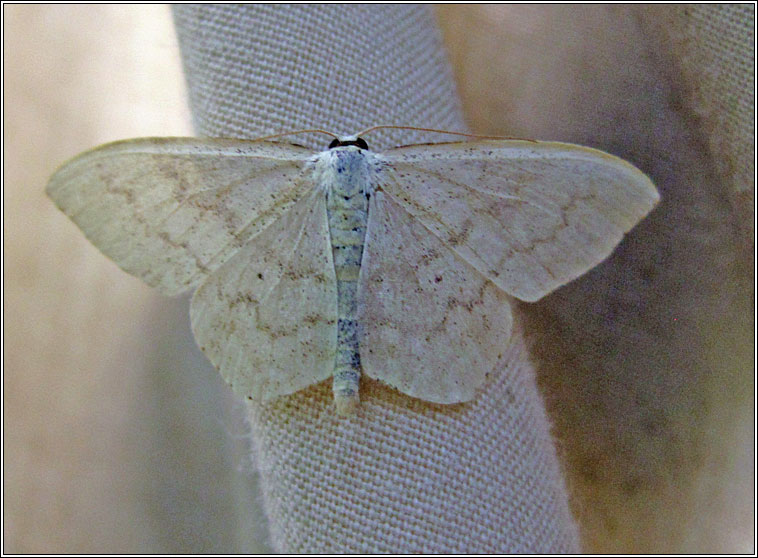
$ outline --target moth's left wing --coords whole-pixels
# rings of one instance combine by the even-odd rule
[[[289,209],[305,193],[304,169],[313,152],[302,147],[287,144],[226,139],[176,138],[142,138],[112,143],[87,151],[61,166],[49,181],[47,192],[61,210],[75,222],[94,245],[126,271],[142,279],[165,294],[174,295],[191,289],[221,265],[248,240],[262,231]]]
[[[364,373],[414,397],[438,403],[454,403],[470,400],[489,373],[502,365],[502,354],[511,336],[512,319],[508,296],[446,245],[391,197],[377,190],[370,198],[368,225],[358,288],[359,350]]]
[[[656,205],[659,196],[651,181],[635,167],[618,158],[596,150],[569,144],[539,142],[490,140],[458,143],[401,147],[376,156],[383,162],[381,185],[382,190],[466,261],[506,292],[525,301],[534,301],[589,270],[608,256],[626,233]]]

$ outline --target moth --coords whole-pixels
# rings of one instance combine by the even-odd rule
[[[534,302],[600,263],[660,199],[654,185],[641,171],[620,159],[597,150],[564,143],[487,139],[405,146],[380,153],[372,151],[362,137],[378,127],[350,136],[336,136],[326,150],[316,152],[294,144],[265,140],[173,138],[148,138],[114,142],[81,154],[56,170],[47,187],[48,196],[74,221],[97,248],[127,271],[169,296],[196,289],[189,309],[196,342],[236,393],[260,402],[295,392],[332,377],[336,410],[348,415],[359,403],[359,383],[362,373],[417,398],[443,404],[470,401],[489,374],[504,365],[502,355],[512,333],[511,297]]]

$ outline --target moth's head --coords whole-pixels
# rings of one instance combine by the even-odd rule
[[[332,149],[337,147],[354,146],[358,147],[359,149],[368,150],[368,146],[366,142],[362,138],[355,136],[345,136],[347,137],[336,138],[329,144],[328,148]]]

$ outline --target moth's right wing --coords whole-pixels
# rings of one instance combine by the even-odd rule
[[[525,301],[533,302],[581,275],[608,257],[626,233],[658,203],[659,194],[649,178],[627,162],[597,150],[564,143],[505,140],[480,140],[468,142],[402,147],[380,154],[383,164],[381,189],[460,256],[506,293]]]
[[[337,338],[337,292],[326,210],[325,193],[320,188],[314,188],[284,215],[246,244],[208,278],[195,292],[190,309],[192,328],[198,344],[236,393],[260,401],[295,392],[331,376],[334,368]]]
[[[47,186],[47,194],[82,230],[93,244],[125,270],[166,294],[178,294],[197,286],[201,280],[223,264],[234,252],[284,214],[308,189],[302,171],[313,151],[289,144],[235,140],[182,138],[146,138],[111,143],[81,154],[58,169]]]

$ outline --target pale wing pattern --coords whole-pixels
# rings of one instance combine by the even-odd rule
[[[471,142],[403,147],[382,154],[385,163],[382,189],[462,257],[506,292],[523,300],[534,301],[584,273],[605,259],[628,231],[654,207],[659,198],[656,188],[643,173],[625,161],[599,151],[569,144],[516,141],[479,141]]]
[[[292,393],[331,376],[334,366],[337,335],[337,300],[336,279],[330,244],[324,191],[315,189],[294,205],[292,209],[246,244],[200,286],[193,296],[190,311],[193,331],[198,344],[236,393],[257,400],[266,400],[279,395]]]
[[[112,143],[87,152],[66,163],[53,175],[47,188],[48,194],[98,248],[126,271],[141,278],[167,295],[177,294],[195,286],[241,246],[285,212],[303,194],[300,175],[312,151],[294,145],[234,140],[179,138],[147,138]]]
[[[511,336],[512,318],[507,295],[461,258],[390,197],[377,190],[371,198],[365,250],[359,278],[358,305],[361,362],[366,375],[384,382],[411,396],[438,403],[452,403],[470,400],[490,372],[502,366],[502,353]]]

